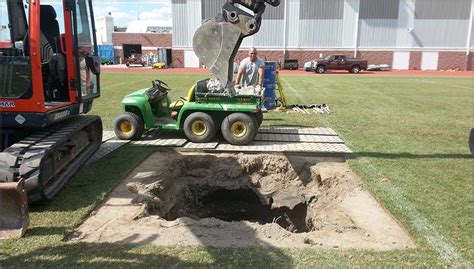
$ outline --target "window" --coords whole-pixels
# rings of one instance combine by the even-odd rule
[[[95,41],[93,36],[92,19],[91,5],[90,1],[85,1],[77,0],[76,5],[77,33],[78,45],[79,73],[79,80],[83,98],[93,97],[99,94],[98,89],[98,82],[97,75],[93,74],[87,64],[87,60],[89,56],[97,55]]]
[[[319,19],[343,19],[344,7],[344,0],[317,0],[319,1],[311,0],[301,0],[300,7],[300,19],[316,20]]]
[[[77,1],[76,9],[77,15],[77,30],[79,45],[88,45],[92,44],[91,29],[90,20],[88,11],[89,9],[86,1]]]
[[[0,98],[8,98],[12,99],[23,98],[29,98],[31,95],[31,71],[30,58],[26,56],[23,56],[23,45],[21,41],[17,42],[16,47],[12,47],[10,30],[8,27],[9,23],[9,19],[7,5],[7,0],[0,0]],[[14,102],[4,102],[1,106],[13,106]],[[22,6],[16,6],[21,10],[16,10],[21,13]]]
[[[458,0],[454,1],[440,0],[417,0],[415,4],[415,18],[418,19],[461,19],[468,20],[470,16],[471,6],[471,0]]]
[[[400,6],[399,0],[360,0],[360,19],[398,19],[399,13],[399,4]]]
[[[9,22],[8,21],[8,14],[6,2],[8,0],[0,0],[0,48],[4,47],[9,44],[11,43],[10,31],[8,27]]]

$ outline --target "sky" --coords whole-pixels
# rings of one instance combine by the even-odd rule
[[[141,0],[137,1],[131,0],[93,0],[94,12],[96,18],[102,17],[111,12],[114,19],[114,24],[117,26],[126,26],[131,22],[139,19],[153,22],[153,26],[171,26],[172,22],[171,11],[171,0]],[[0,0],[0,19],[3,24],[6,24],[7,17],[6,12],[5,0]],[[61,7],[61,0],[42,0],[41,4],[49,4],[58,9]],[[58,14],[58,17],[62,17],[62,14]]]
[[[114,26],[127,26],[132,22],[138,20],[152,26],[172,26],[171,5],[171,0],[141,0],[137,1],[131,0],[93,0],[94,12],[95,18],[99,18],[105,16],[110,12],[114,18]],[[7,19],[6,0],[0,0],[0,25],[7,25]],[[62,6],[62,1],[58,0],[42,0],[41,3],[52,5],[56,10],[60,10]],[[0,41],[9,39],[9,31],[0,31]],[[62,21],[64,16],[60,13],[57,13],[58,21]]]
[[[160,26],[171,26],[172,22],[171,11],[171,0],[148,0],[150,1],[143,0],[139,1],[123,0],[116,1],[110,0],[107,1],[103,0],[96,1],[93,1],[95,16],[97,18],[104,16],[111,12],[114,19],[114,24],[117,26],[126,26],[133,21],[140,20],[149,22],[149,25]]]

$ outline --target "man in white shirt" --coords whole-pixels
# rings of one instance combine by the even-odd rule
[[[240,64],[240,65],[235,84],[239,84],[243,87],[252,86],[258,86],[256,85],[262,86],[263,84],[264,72],[264,68],[265,64],[264,64],[263,60],[257,57],[257,49],[253,48],[249,50],[249,57],[244,59]]]

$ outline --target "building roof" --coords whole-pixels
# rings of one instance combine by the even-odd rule
[[[137,20],[129,23],[129,24],[126,31],[128,33],[145,33],[150,32],[152,32],[147,30],[151,29],[164,29],[169,28],[169,32],[171,32],[171,27],[166,25],[159,25],[163,23],[163,22],[151,20]]]

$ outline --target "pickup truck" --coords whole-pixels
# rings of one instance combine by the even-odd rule
[[[344,55],[330,55],[322,59],[318,59],[314,61],[312,65],[312,69],[317,73],[322,74],[329,70],[346,70],[350,72],[356,74],[363,70],[367,70],[367,61],[360,58],[349,58]]]
[[[284,60],[284,62],[283,69],[290,70],[297,70],[299,67],[298,60],[296,59],[286,59],[288,60]]]

